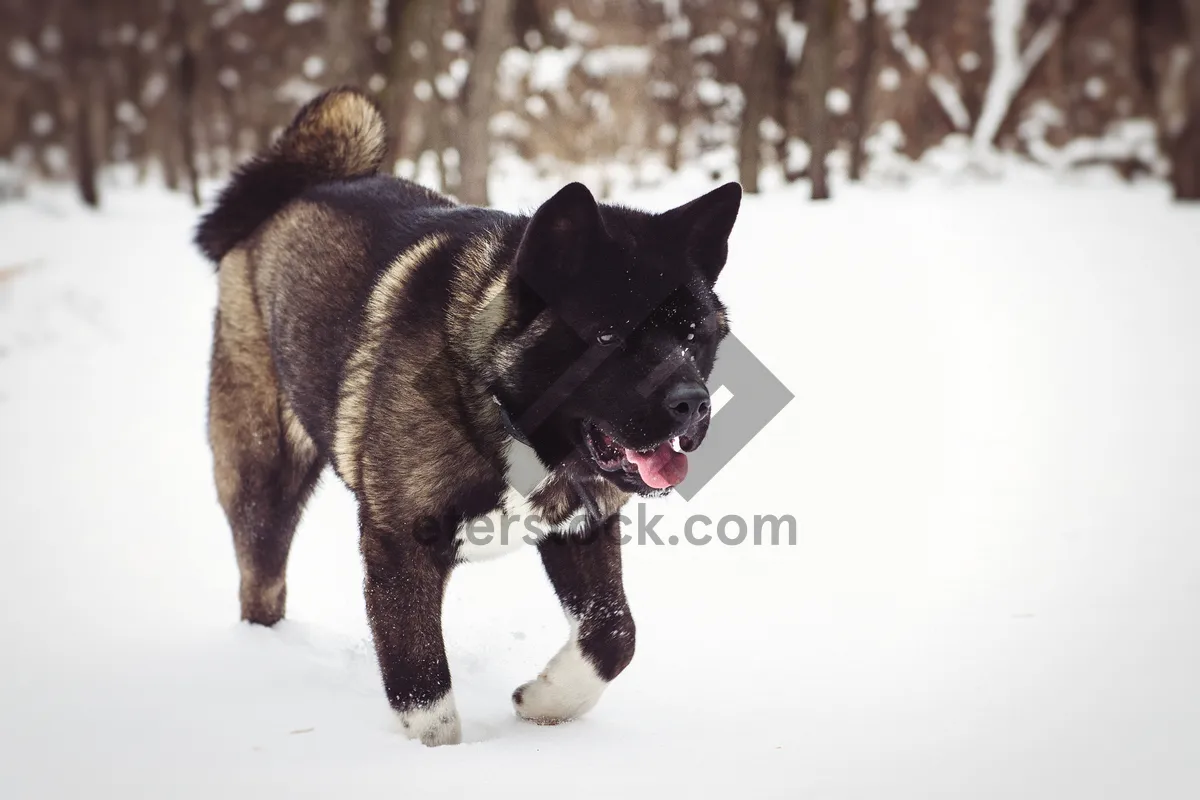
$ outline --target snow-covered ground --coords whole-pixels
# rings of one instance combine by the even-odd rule
[[[821,207],[790,190],[747,200],[722,285],[737,333],[797,397],[697,498],[653,502],[665,539],[691,514],[793,515],[799,526],[795,545],[628,546],[627,589],[638,625],[638,656],[587,719],[556,728],[531,727],[512,716],[508,696],[559,648],[567,629],[532,549],[456,572],[448,598],[447,640],[467,745],[430,751],[398,735],[379,685],[362,605],[354,510],[346,490],[327,478],[300,528],[290,568],[289,620],[272,631],[237,624],[234,556],[209,474],[203,399],[215,279],[188,242],[195,214],[179,196],[119,190],[97,214],[44,189],[0,216],[0,797],[356,797],[639,797],[667,789],[672,797],[955,798],[1198,798],[1200,784],[1200,210],[1171,207],[1164,189],[1025,181],[849,192]],[[705,186],[621,197],[662,209]]]

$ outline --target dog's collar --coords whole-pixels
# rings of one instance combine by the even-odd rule
[[[493,394],[492,399],[497,407],[502,426],[508,436],[516,441],[529,447],[533,447],[528,438],[516,425],[498,397]]]

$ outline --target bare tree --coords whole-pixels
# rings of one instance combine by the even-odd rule
[[[771,78],[776,74],[774,57],[777,52],[775,22],[779,4],[777,0],[762,0],[755,6],[746,6],[747,10],[754,7],[756,16],[752,19],[745,33],[747,49],[741,84],[744,102],[738,137],[738,172],[744,191],[757,194],[762,163],[762,139],[760,128],[775,93]]]
[[[995,63],[983,106],[975,125],[972,140],[977,154],[991,149],[997,136],[1012,112],[1016,98],[1025,86],[1032,72],[1061,34],[1069,19],[1079,6],[1079,0],[1054,0],[1051,12],[1036,30],[1024,48],[1020,44],[1021,30],[1025,22],[1029,0],[993,0],[992,34]]]
[[[656,94],[662,107],[663,117],[671,136],[663,143],[666,149],[665,158],[668,169],[673,172],[678,171],[683,162],[684,134],[687,118],[689,95],[692,86],[693,60],[689,48],[688,33],[692,27],[686,4],[679,3],[672,5],[663,4],[661,8],[665,13],[665,20],[659,27],[659,33],[655,40],[658,71],[655,77]]]
[[[830,199],[826,160],[831,148],[830,114],[827,103],[833,77],[835,44],[834,37],[837,0],[811,0],[809,8],[809,24],[806,51],[808,110],[808,124],[810,157],[809,172],[812,189],[811,196],[813,200]]]
[[[900,55],[913,74],[926,85],[939,110],[952,130],[960,132],[969,131],[971,118],[958,88],[951,79],[936,68],[930,56],[929,45],[941,43],[948,37],[947,23],[952,19],[949,9],[940,4],[926,2],[917,6],[914,12],[903,25],[894,23],[889,26],[889,40],[896,53]],[[922,19],[923,25],[913,25],[915,19]]]
[[[198,151],[196,128],[197,61],[204,31],[200,17],[202,9],[191,4],[186,0],[175,0],[171,10],[171,21],[172,55],[175,61],[177,133],[184,169],[188,177],[189,191],[194,204],[200,206]]]
[[[326,13],[325,19],[330,55],[325,70],[330,84],[350,84],[359,81],[364,60],[363,49],[363,20],[368,12],[367,4],[361,0],[325,0]]]
[[[75,179],[83,202],[94,208],[99,206],[98,170],[103,161],[102,128],[102,110],[104,87],[98,31],[101,22],[98,8],[91,4],[86,4],[76,12],[67,11],[61,18],[66,28],[66,39],[71,51],[58,72],[63,85],[59,87],[61,101],[60,112],[64,123],[74,139],[72,150]]]
[[[393,140],[391,150],[394,157],[410,154],[416,156],[409,148],[419,148],[414,126],[409,125],[418,115],[412,113],[415,102],[414,86],[423,76],[423,61],[417,57],[427,45],[421,42],[426,27],[423,23],[429,5],[438,0],[389,0],[387,8],[387,27],[391,43],[391,49],[387,64],[387,88],[382,106],[388,122],[389,133]]]
[[[425,115],[424,144],[423,150],[434,152],[438,175],[438,189],[452,194],[458,191],[460,173],[454,174],[448,169],[446,153],[454,144],[452,140],[453,123],[461,114],[459,103],[461,98],[450,90],[439,89],[437,76],[448,73],[452,54],[443,46],[434,46],[427,69],[431,82],[435,88],[430,97]],[[449,4],[435,1],[429,4],[429,10],[424,19],[430,42],[438,42],[453,23],[452,9]],[[447,82],[441,82],[443,86],[448,86]]]
[[[1187,80],[1187,120],[1174,142],[1171,155],[1173,163],[1172,180],[1176,200],[1200,200],[1200,0],[1183,0],[1191,55]]]
[[[865,158],[865,142],[871,123],[871,90],[874,68],[877,32],[874,0],[864,0],[864,15],[858,24],[858,52],[855,62],[851,94],[853,105],[853,124],[851,132],[849,179],[856,182],[861,179]]]
[[[500,58],[509,41],[512,28],[513,0],[487,0],[482,6],[472,62],[466,86],[465,119],[462,129],[460,151],[461,184],[458,194],[464,202],[474,204],[488,204],[487,177],[491,159],[489,126],[495,101],[495,86]]]
[[[1159,153],[1169,156],[1176,196],[1200,196],[1200,82],[1195,0],[922,0],[918,3],[875,0],[461,0],[327,0],[317,3],[186,0],[0,0],[0,117],[0,155],[30,178],[71,178],[86,203],[100,203],[104,169],[126,162],[197,198],[201,174],[216,176],[271,138],[312,94],[337,82],[364,85],[379,96],[398,144],[396,157],[417,161],[436,153],[438,176],[420,175],[474,202],[486,202],[489,162],[499,141],[543,169],[586,163],[632,167],[611,172],[638,181],[659,181],[658,163],[676,171],[698,163],[717,171],[731,150],[748,191],[757,191],[765,158],[787,164],[800,141],[810,144],[809,169],[786,169],[788,179],[810,175],[816,197],[829,195],[824,159],[835,147],[847,147],[852,180],[865,172],[865,141],[887,121],[880,145],[897,149],[896,170],[954,134],[972,137],[976,153],[1013,149],[1057,169],[1102,162],[1130,174],[1154,170],[1158,156],[1122,122],[1152,117]],[[502,86],[496,76],[502,55],[512,46],[511,70]]]

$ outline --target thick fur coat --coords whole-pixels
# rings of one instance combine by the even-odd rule
[[[287,552],[304,503],[327,465],[357,497],[367,608],[387,696],[408,735],[429,744],[455,743],[462,737],[441,631],[441,601],[452,568],[483,551],[468,533],[473,522],[524,516],[518,535],[534,541],[570,622],[571,638],[542,674],[513,693],[517,714],[544,724],[570,719],[588,710],[634,654],[634,625],[622,590],[618,513],[631,494],[660,494],[686,476],[686,453],[702,444],[710,413],[705,383],[728,322],[714,289],[740,202],[740,189],[732,183],[663,215],[598,204],[581,184],[570,184],[528,216],[466,206],[403,179],[382,175],[387,140],[381,115],[369,99],[352,89],[335,89],[307,104],[274,146],[239,169],[199,228],[196,243],[218,265],[219,291],[211,365],[209,428],[218,496],[231,526],[241,577],[242,618],[270,626],[285,615]],[[547,474],[526,496],[508,486],[515,449],[528,447]]]

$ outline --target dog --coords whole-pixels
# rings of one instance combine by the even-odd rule
[[[526,524],[570,623],[570,638],[539,676],[516,689],[511,699],[519,717],[545,725],[573,719],[588,711],[634,655],[635,626],[622,588],[619,511],[630,497],[662,495],[686,476],[688,454],[704,441],[712,410],[706,383],[729,322],[715,291],[741,201],[741,187],[731,182],[669,212],[654,214],[597,202],[583,185],[571,182],[527,216],[467,205],[403,179],[383,174],[387,134],[375,103],[355,89],[338,87],[308,102],[274,144],[239,168],[197,228],[195,243],[216,265],[219,287],[210,370],[208,427],[217,493],[232,532],[240,575],[241,618],[271,626],[285,615],[287,558],[295,526],[320,474],[329,464],[357,499],[366,606],[386,695],[407,736],[432,746],[462,741],[443,639],[440,607],[448,577],[457,564],[487,554],[465,533],[474,521],[536,516],[541,527]],[[519,452],[530,453],[546,472],[526,496],[508,486],[509,469]]]

